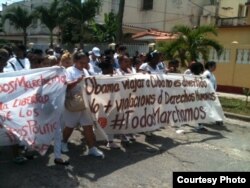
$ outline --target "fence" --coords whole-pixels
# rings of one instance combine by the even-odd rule
[[[136,44],[136,43],[133,44],[129,43],[131,44],[122,44],[127,47],[127,51],[131,57],[132,56],[136,53],[134,52],[138,51],[140,53],[145,52],[143,53],[147,53],[149,50],[148,44],[146,43],[141,44],[140,42],[140,44]],[[89,51],[91,51],[94,46],[95,48],[95,46],[99,48],[100,48],[101,52],[104,52],[104,50],[109,48],[109,44],[105,44],[104,43],[100,44],[84,44],[84,50]]]
[[[127,51],[131,57],[132,56],[136,53],[134,52],[138,51],[140,53],[147,53],[149,50],[148,44],[146,43],[127,43],[123,44],[123,45],[127,47]],[[84,44],[84,50],[87,51],[91,51],[93,47],[97,47],[100,48],[101,52],[104,52],[104,50],[109,48],[109,44],[107,43],[101,43],[97,44]],[[35,49],[39,49],[43,50],[44,53],[45,51],[45,50],[49,48],[49,46],[47,45],[40,45],[36,44],[32,47]],[[62,48],[65,49],[66,49],[72,52],[74,48],[74,46],[72,45],[62,45]]]

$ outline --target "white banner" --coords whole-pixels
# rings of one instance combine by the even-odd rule
[[[208,123],[216,121],[223,121],[224,115],[220,103],[216,94],[209,81],[205,78],[174,74],[157,74],[153,75],[145,74],[136,74],[125,76],[112,76],[88,77],[83,80],[84,88],[83,96],[98,129],[102,133],[117,134],[143,132],[157,129],[162,126],[201,123]],[[10,73],[4,73],[0,74],[0,145],[9,145],[14,144],[20,141],[24,141],[42,154],[46,152],[54,135],[54,130],[60,125],[59,120],[63,109],[65,94],[65,73],[64,69],[57,67],[21,71]]]
[[[93,119],[96,120],[106,133],[111,134],[117,134],[143,132],[157,129],[162,126],[171,125],[176,125],[200,123],[208,123],[218,121],[223,121],[224,117],[223,111],[217,96],[210,82],[206,78],[177,74],[136,74],[124,76],[112,76],[89,77],[82,80],[85,88],[83,93],[85,101],[91,112]]]
[[[51,68],[46,68],[24,71],[20,71],[9,73],[1,73],[0,76],[0,145],[10,145],[15,144],[21,141],[31,146],[42,154],[44,154],[48,148],[54,136],[54,131],[58,125],[60,127],[59,120],[63,108],[65,96],[65,88],[66,90],[65,82],[66,78],[64,68],[54,67]]]

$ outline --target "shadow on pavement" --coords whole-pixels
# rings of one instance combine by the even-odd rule
[[[189,141],[181,142],[171,138],[154,134],[150,137],[148,137],[141,135],[137,138],[137,142],[133,143],[126,147],[122,147],[122,149],[109,149],[102,145],[100,145],[101,150],[105,153],[105,159],[99,159],[85,155],[86,147],[85,143],[83,142],[79,144],[69,144],[70,152],[62,156],[70,159],[70,166],[59,166],[54,164],[53,159],[54,161],[53,147],[51,147],[45,156],[39,156],[35,159],[29,161],[25,164],[21,165],[14,164],[11,160],[11,153],[10,148],[6,147],[3,150],[0,146],[1,151],[0,154],[0,185],[3,187],[26,187],[24,188],[35,187],[72,187],[72,188],[84,185],[88,181],[93,182],[123,168],[147,159],[161,154],[168,151],[168,150],[177,146],[204,142],[208,140],[223,139],[224,137],[221,133],[210,130],[201,134],[205,134],[209,135],[205,137],[198,137],[197,141],[193,140]],[[178,155],[174,157],[178,159]],[[188,134],[194,133],[193,131]]]

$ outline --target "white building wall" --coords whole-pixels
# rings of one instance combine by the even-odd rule
[[[124,17],[123,24],[130,25],[138,27],[149,28],[153,28],[166,31],[170,31],[173,26],[180,24],[184,24],[192,26],[196,26],[199,22],[199,18],[202,12],[202,6],[210,4],[210,0],[192,0],[193,3],[187,0],[154,0],[153,10],[143,11],[142,8],[143,0],[126,0],[125,3]],[[114,4],[119,5],[119,0],[104,0],[101,13],[100,12],[99,22],[104,21],[102,17],[106,11],[106,13],[110,12]],[[116,6],[117,10],[120,6]]]

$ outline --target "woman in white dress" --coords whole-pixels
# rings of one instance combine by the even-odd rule
[[[98,157],[104,157],[104,156],[103,152],[96,148],[95,145],[95,137],[92,124],[93,124],[93,120],[91,118],[89,110],[87,109],[77,112],[71,112],[66,109],[65,109],[63,114],[63,118],[65,126],[63,132],[62,151],[64,152],[68,152],[67,142],[72,133],[74,128],[79,124],[83,126],[84,132],[84,136],[86,140],[89,149],[88,151],[88,155],[90,155]],[[67,81],[68,83],[67,92],[71,94],[75,93],[80,92],[80,88],[78,84],[79,84],[84,77],[88,76],[88,70],[87,72],[89,59],[87,54],[81,51],[79,51],[73,54],[73,61],[74,65],[66,69],[67,75]]]
[[[216,92],[217,87],[217,83],[215,75],[213,73],[216,69],[216,62],[212,61],[208,61],[205,65],[205,69],[206,69],[202,75],[202,76],[206,77],[210,81],[212,85]]]

